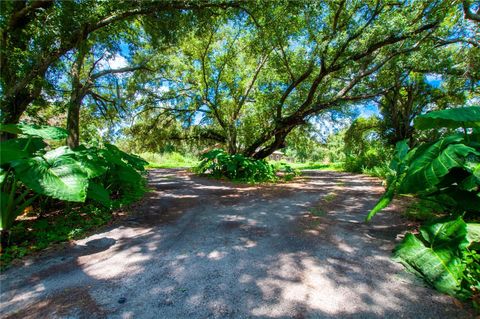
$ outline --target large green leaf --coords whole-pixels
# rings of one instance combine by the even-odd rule
[[[15,134],[20,134],[32,136],[37,136],[49,140],[59,140],[64,139],[68,136],[68,132],[65,129],[57,127],[42,125],[19,123],[21,124],[0,124],[0,131]]]
[[[447,128],[457,128],[461,127],[468,128],[480,128],[480,106],[472,106],[470,107],[466,107],[449,109],[431,112],[417,117],[414,121],[414,125],[416,129],[421,130],[446,127]]]
[[[405,140],[398,142],[396,145],[394,156],[389,166],[389,168],[395,171],[399,170],[401,165],[404,161],[408,153],[409,149],[409,147],[406,140]]]
[[[421,233],[418,237],[410,233],[407,234],[401,244],[396,247],[394,251],[394,259],[405,265],[409,270],[418,274],[427,282],[440,291],[459,297],[464,297],[469,293],[462,290],[461,284],[464,268],[461,259],[462,250],[468,245],[467,232],[467,227],[461,218],[452,221],[436,223],[421,227]]]
[[[103,175],[107,169],[105,159],[99,155],[98,149],[94,148],[88,149],[84,147],[79,150],[71,150],[68,146],[63,146],[55,149],[51,151],[44,155],[45,159],[50,162],[51,160],[60,156],[64,158],[70,157],[73,161],[77,161],[77,162],[87,174],[88,178],[94,178]]]
[[[0,143],[0,165],[3,165],[15,160],[23,158],[30,157],[29,156],[28,152],[24,151],[25,150],[19,148],[18,145],[13,144],[9,143],[10,144],[6,144],[2,143]]]
[[[101,204],[106,207],[110,207],[112,203],[110,199],[110,194],[108,190],[106,189],[101,185],[97,183],[93,182],[90,181],[89,184],[87,192],[87,198],[95,201]]]
[[[120,149],[113,145],[108,143],[104,145],[106,146],[105,147],[110,154],[125,161],[130,165],[136,170],[140,171],[144,171],[146,165],[148,165],[148,162],[138,156],[126,153],[120,150]]]
[[[397,183],[398,179],[403,178],[403,172],[405,169],[407,155],[408,156],[412,154],[408,152],[409,148],[406,139],[397,143],[395,153],[393,158],[389,166],[393,173],[388,179],[388,185],[386,190],[383,196],[379,200],[376,204],[369,212],[365,220],[368,221],[380,211],[384,208],[388,206],[393,199],[397,187]]]
[[[370,221],[377,213],[389,205],[389,204],[393,199],[395,191],[395,185],[392,183],[384,194],[379,200],[376,204],[369,212],[366,218],[366,221]]]
[[[431,190],[440,183],[442,178],[448,174],[451,169],[464,166],[466,157],[470,154],[479,154],[476,150],[463,144],[450,144],[446,140],[450,138],[445,138],[434,144],[430,147],[422,154],[415,159],[409,166],[406,175],[398,189],[399,193],[413,193]]]
[[[76,158],[82,166],[87,173],[89,178],[94,178],[102,175],[106,172],[108,168],[108,164],[105,159],[101,156],[101,152],[96,148],[92,148],[88,149],[80,150],[74,152]]]
[[[73,157],[55,150],[50,152],[46,153],[44,157],[36,157],[18,160],[12,163],[17,178],[30,188],[37,193],[53,197],[62,200],[78,202],[83,202],[86,197],[86,191],[88,184],[88,178],[87,174],[80,164]]]
[[[3,165],[12,161],[15,160],[28,157],[40,150],[44,148],[46,145],[41,138],[16,138],[5,141],[0,142],[0,165]]]

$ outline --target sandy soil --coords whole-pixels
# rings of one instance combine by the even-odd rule
[[[321,171],[310,171],[297,181],[286,184],[254,187],[196,177],[182,170],[151,170],[149,178],[152,190],[142,202],[133,208],[134,214],[120,220],[112,226],[60,250],[52,251],[25,260],[22,265],[12,267],[0,275],[1,285],[0,317],[5,318],[470,318],[469,312],[454,304],[453,298],[437,293],[390,260],[390,251],[409,227],[393,206],[377,216],[373,223],[365,224],[362,220],[383,190],[378,180],[360,175]]]

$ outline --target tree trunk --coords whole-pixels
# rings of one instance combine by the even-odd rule
[[[68,147],[75,148],[79,146],[80,118],[80,110],[83,99],[88,92],[88,88],[82,84],[80,79],[85,57],[89,48],[85,42],[81,43],[78,49],[76,58],[72,66],[71,73],[71,94],[68,106],[67,123],[66,128],[68,132],[67,143]]]
[[[231,154],[236,154],[237,152],[237,134],[236,129],[234,126],[234,124],[232,124],[231,126],[230,124],[228,135],[228,153]]]
[[[81,100],[75,99],[69,103],[68,113],[67,118],[67,132],[68,130],[67,144],[71,149],[75,148],[79,146],[79,126],[80,116]]]
[[[253,156],[253,158],[258,159],[263,159],[267,157],[277,150],[285,147],[285,140],[288,134],[293,128],[293,127],[286,131],[278,134],[276,135],[274,141],[269,145],[257,151]]]

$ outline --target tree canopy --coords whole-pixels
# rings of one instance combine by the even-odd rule
[[[430,109],[452,107],[478,98],[479,60],[478,7],[470,2],[416,0],[407,2],[371,1],[138,1],[3,1],[1,5],[1,123],[17,123],[24,120],[43,122],[55,119],[69,130],[69,147],[77,147],[81,138],[101,139],[95,131],[115,130],[125,139],[145,150],[156,150],[169,143],[195,143],[204,147],[219,144],[232,154],[263,158],[286,146],[289,134],[301,127],[307,127],[325,111],[347,109],[353,105],[378,104],[383,119],[384,131],[392,144],[413,134],[412,118]],[[82,132],[82,122],[88,129]]]

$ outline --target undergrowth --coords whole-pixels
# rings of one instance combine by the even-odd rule
[[[199,162],[193,155],[187,154],[182,154],[177,152],[163,153],[155,153],[147,152],[138,155],[150,163],[145,167],[148,168],[190,168],[196,166]]]
[[[112,214],[111,210],[105,207],[91,204],[81,206],[67,207],[46,213],[42,213],[38,209],[32,210],[19,217],[10,230],[9,246],[5,247],[0,255],[0,268],[6,268],[13,260],[46,248],[54,243],[58,243],[80,238],[86,235],[89,231],[107,223],[112,219]]]
[[[215,149],[202,155],[200,163],[194,168],[194,172],[220,179],[223,178],[230,180],[250,183],[275,182],[282,180],[288,181],[300,174],[297,170],[286,164],[281,162],[274,165],[264,160],[259,160],[247,157],[240,154],[229,154],[221,149]]]
[[[306,162],[308,163],[289,163],[290,166],[295,169],[302,170],[325,170],[338,171],[342,171],[343,169],[343,162],[333,163],[309,162]]]

